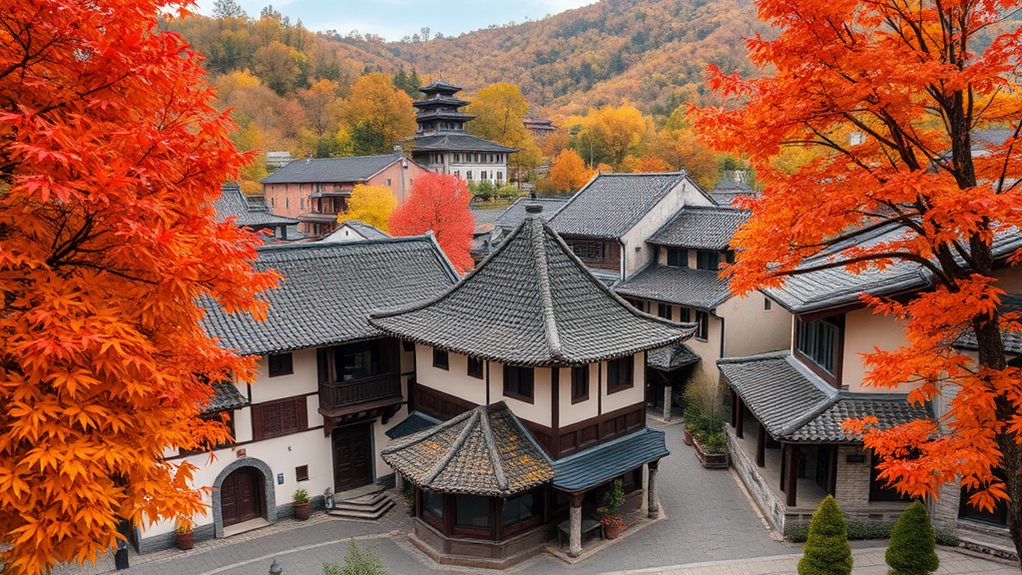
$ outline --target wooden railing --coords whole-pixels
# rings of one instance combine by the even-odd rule
[[[343,382],[321,383],[319,388],[320,408],[328,409],[393,397],[401,397],[400,375],[395,372],[357,380]]]

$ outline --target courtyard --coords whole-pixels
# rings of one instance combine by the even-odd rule
[[[580,573],[660,573],[676,575],[770,575],[794,572],[801,546],[780,541],[768,529],[729,470],[703,470],[690,448],[682,444],[682,425],[651,420],[650,426],[665,430],[672,455],[661,462],[659,478],[662,519],[625,532],[617,541],[571,565],[545,552],[504,572],[539,574]],[[131,566],[124,575],[250,575],[268,572],[271,561],[276,559],[286,575],[318,575],[323,562],[341,562],[350,539],[355,538],[361,546],[375,545],[384,565],[392,575],[411,573],[463,573],[480,571],[437,565],[412,546],[406,536],[412,525],[401,504],[378,522],[345,521],[319,513],[303,524],[289,518],[266,528],[230,537],[197,543],[193,550],[185,552],[174,549],[142,555],[131,555]],[[1009,564],[941,548],[942,568],[938,573],[1002,575],[1018,571]],[[882,542],[854,542],[857,575],[885,574]],[[94,575],[115,572],[112,557],[106,556],[96,566],[67,566],[54,572],[63,575]],[[587,550],[600,541],[591,539],[586,545]]]

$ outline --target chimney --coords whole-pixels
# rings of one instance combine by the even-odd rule
[[[536,203],[529,203],[525,205],[525,210],[527,214],[538,214],[542,213],[543,209],[543,205]]]

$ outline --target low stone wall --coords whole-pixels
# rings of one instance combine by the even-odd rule
[[[541,525],[504,541],[496,542],[446,537],[417,517],[414,521],[414,531],[409,537],[413,544],[438,563],[466,567],[497,569],[504,569],[534,555],[535,551],[550,539],[550,525]]]
[[[760,475],[754,459],[743,450],[734,434],[733,428],[725,426],[729,449],[731,464],[754,501],[773,528],[783,533],[786,519],[784,504],[765,482],[765,478]]]

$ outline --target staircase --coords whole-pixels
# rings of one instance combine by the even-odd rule
[[[371,485],[353,490],[339,493],[335,495],[335,508],[327,513],[332,516],[352,520],[374,521],[379,519],[397,504],[384,492],[385,486]]]

